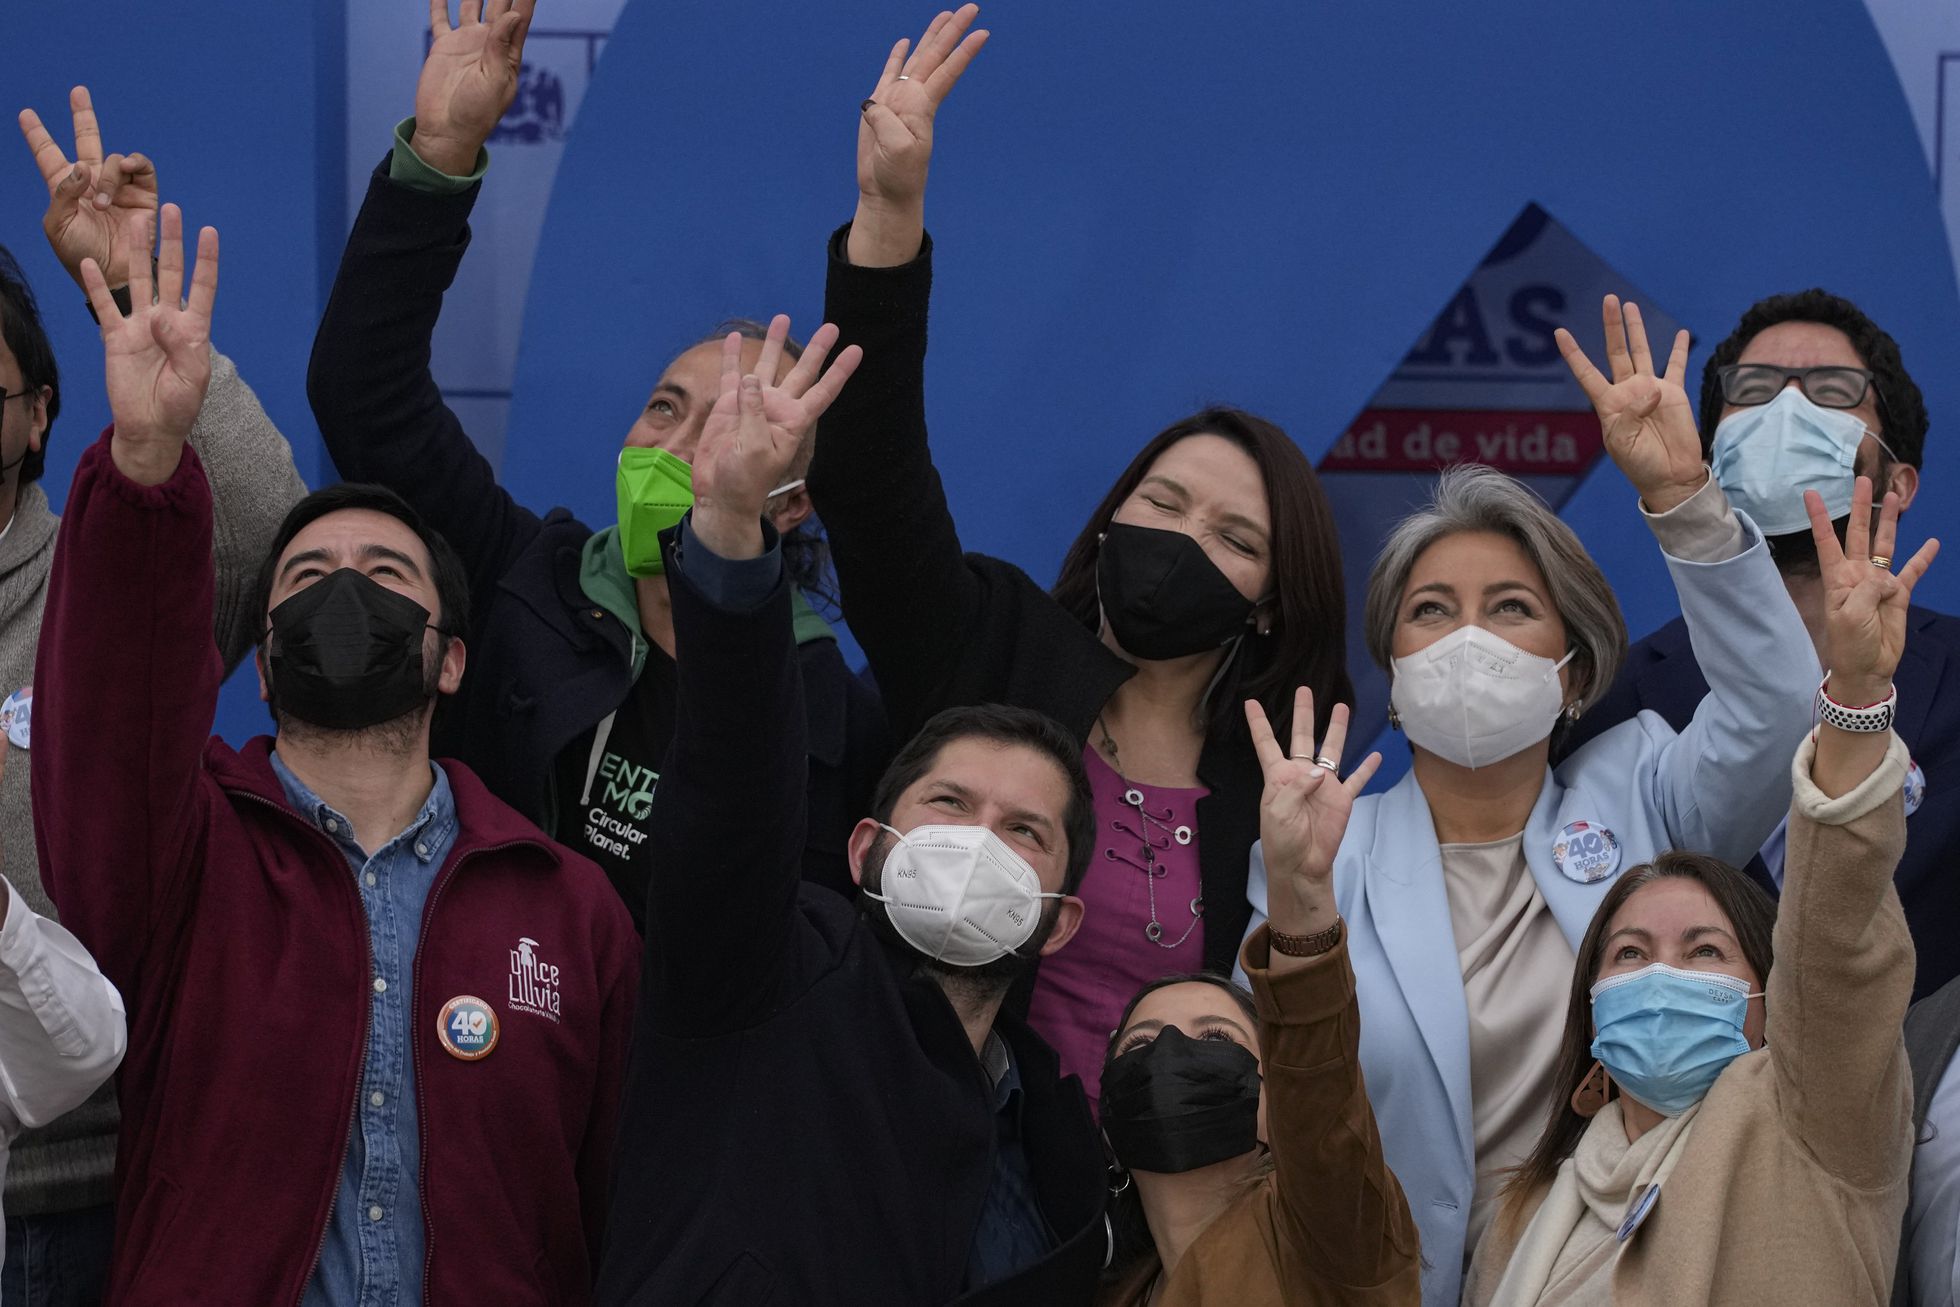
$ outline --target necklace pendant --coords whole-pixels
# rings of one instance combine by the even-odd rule
[[[1163,935],[1163,927],[1161,923],[1153,919],[1145,925],[1144,932],[1146,938],[1153,943],[1160,943]]]

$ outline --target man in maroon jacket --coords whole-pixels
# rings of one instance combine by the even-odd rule
[[[64,921],[94,952],[127,999],[131,1039],[121,1078],[118,1231],[108,1298],[132,1303],[583,1303],[590,1297],[637,972],[637,940],[626,911],[597,868],[551,842],[455,762],[429,759],[430,716],[463,676],[466,589],[452,551],[395,496],[372,487],[338,487],[307,498],[289,514],[263,573],[267,629],[258,668],[279,731],[236,752],[207,734],[221,677],[212,632],[211,497],[197,454],[184,443],[210,375],[207,338],[218,269],[216,232],[204,229],[186,302],[180,215],[165,206],[154,306],[140,221],[130,235],[134,314],[120,317],[93,262],[83,272],[103,323],[113,427],[82,458],[62,523],[40,642],[33,785],[43,874]]]

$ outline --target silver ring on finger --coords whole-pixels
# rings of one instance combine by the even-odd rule
[[[1311,760],[1314,766],[1330,772],[1338,773],[1338,762],[1324,756],[1316,755]]]
[[[895,80],[901,82],[911,80],[910,75],[899,75]]]

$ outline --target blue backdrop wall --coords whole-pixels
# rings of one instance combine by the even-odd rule
[[[931,375],[935,447],[969,546],[1011,557],[1045,580],[1092,502],[1141,440],[1199,403],[1226,399],[1274,415],[1318,459],[1525,203],[1536,201],[1696,335],[1695,370],[1744,306],[1762,294],[1819,282],[1857,299],[1899,338],[1934,416],[1927,486],[1906,533],[1960,536],[1941,424],[1960,402],[1960,303],[1934,189],[1897,77],[1859,0],[1787,0],[1773,25],[1742,7],[1673,2],[1622,15],[1547,1],[1353,7],[1139,1],[1123,8],[994,0],[982,17],[996,36],[941,117],[929,220],[940,247]],[[820,313],[825,236],[851,213],[856,113],[893,38],[916,34],[930,13],[908,2],[629,0],[591,75],[555,180],[528,295],[502,467],[526,500],[608,519],[614,451],[666,357],[722,316],[788,310],[806,330]],[[8,39],[12,95],[64,124],[67,86],[91,84],[113,148],[142,148],[159,158],[165,194],[226,237],[217,337],[257,387],[315,481],[323,469],[302,389],[307,348],[346,220],[347,14],[339,0],[294,7],[223,0],[157,15],[127,0],[42,7]],[[37,233],[44,194],[23,148],[0,140],[14,183],[0,190],[0,232],[41,288],[68,384],[46,479],[58,505],[80,448],[105,421],[94,327]],[[1565,509],[1612,576],[1636,632],[1667,618],[1674,602],[1623,481],[1602,465]],[[232,692],[219,721],[229,736],[257,731],[264,717],[247,694]],[[1960,606],[1960,559],[1928,580],[1930,603]],[[1576,306],[1581,340],[1599,340],[1590,306]]]
[[[1215,398],[1274,415],[1318,459],[1525,203],[1537,201],[1696,335],[1695,372],[1749,302],[1770,292],[1823,283],[1857,300],[1898,337],[1937,423],[1960,404],[1960,304],[1933,187],[1897,82],[1865,9],[1854,0],[1792,0],[1769,26],[1744,7],[1681,3],[1623,12],[1537,0],[1500,5],[1274,6],[1246,0],[1108,8],[995,0],[981,15],[995,35],[940,117],[928,218],[938,247],[930,386],[935,451],[968,547],[1006,555],[1045,581],[1089,508],[1138,444],[1178,415]],[[666,357],[724,315],[789,311],[806,331],[821,312],[825,236],[852,212],[857,111],[892,39],[919,30],[919,6],[879,0],[829,8],[767,0],[732,11],[712,0],[636,0],[624,9],[566,148],[534,270],[505,450],[506,477],[539,503],[565,502],[606,521],[614,452]],[[1624,480],[1603,462],[1565,510],[1609,572],[1637,634],[1672,616],[1675,601]],[[1953,533],[1949,456],[1938,431],[1928,445],[1928,484],[1906,534]],[[1948,561],[1926,588],[1941,607],[1960,599],[1960,569]],[[1597,350],[1597,305],[1575,305],[1573,326]]]
[[[321,306],[321,264],[331,266],[342,244],[339,73],[344,17],[339,0],[313,0],[307,4],[249,4],[232,0],[159,9],[129,0],[92,0],[86,4],[40,3],[7,30],[6,122],[0,128],[0,239],[17,255],[37,291],[62,374],[64,408],[51,433],[44,484],[59,511],[80,454],[108,422],[99,338],[79,288],[65,275],[40,233],[47,193],[11,120],[18,108],[34,106],[72,158],[68,90],[78,82],[90,86],[109,152],[143,151],[155,158],[163,199],[181,204],[189,227],[212,225],[221,232],[221,278],[213,339],[236,363],[294,446],[300,472],[317,485],[326,468],[304,393],[305,365]],[[248,666],[227,686],[218,722],[236,740],[264,730],[267,720]]]

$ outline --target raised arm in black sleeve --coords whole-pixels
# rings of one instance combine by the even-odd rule
[[[457,549],[467,567],[473,596],[485,594],[539,529],[539,519],[498,486],[494,472],[445,402],[430,370],[431,340],[443,303],[469,241],[468,219],[481,185],[456,194],[439,194],[391,180],[385,160],[376,172],[348,242],[314,345],[308,375],[308,397],[327,447],[343,479],[382,484],[402,495]]]

